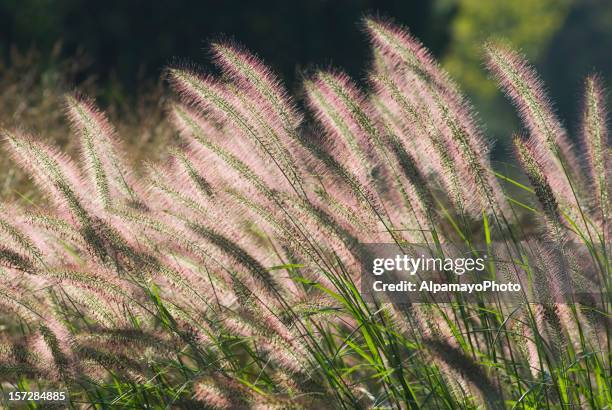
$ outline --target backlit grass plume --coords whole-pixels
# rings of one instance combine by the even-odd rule
[[[590,176],[594,194],[594,198],[597,205],[602,223],[606,223],[609,217],[610,199],[609,195],[610,189],[610,153],[608,145],[608,117],[604,91],[601,79],[595,75],[588,77],[585,82],[585,91],[584,110],[582,122],[582,136],[586,151],[588,166],[588,172]],[[605,235],[609,235],[609,226],[604,225],[602,229]]]
[[[516,160],[525,174],[516,178],[491,167],[491,143],[466,97],[421,43],[404,29],[387,21],[367,18],[363,24],[373,48],[373,63],[365,89],[338,69],[320,70],[305,76],[302,101],[293,97],[261,59],[233,42],[214,42],[210,48],[219,76],[180,66],[165,70],[174,95],[165,111],[181,140],[161,162],[147,162],[142,175],[130,168],[118,134],[95,102],[77,93],[66,96],[64,109],[81,148],[78,161],[18,130],[3,130],[4,149],[27,171],[47,201],[4,204],[0,208],[0,378],[3,390],[66,391],[71,407],[122,408],[273,408],[522,409],[607,408],[612,402],[610,342],[609,150],[604,86],[597,76],[587,78],[580,147],[575,146],[553,111],[536,74],[520,54],[505,45],[485,45],[487,65],[517,108],[528,134],[515,140]],[[424,246],[431,255],[448,255],[463,249],[474,255],[487,254],[486,274],[521,282],[524,291],[512,298],[455,295],[453,300],[392,303],[362,295],[363,271],[373,243]]]
[[[569,183],[563,176],[568,174],[573,178],[575,184],[581,174],[578,161],[572,145],[565,130],[556,116],[550,104],[542,83],[537,74],[522,55],[504,45],[487,44],[485,48],[488,67],[498,80],[501,87],[517,107],[522,120],[529,132],[535,148],[540,151],[543,160],[551,163],[546,165],[551,176],[556,172],[561,178],[553,178],[553,184],[563,186]],[[576,198],[571,197],[571,192],[563,192],[566,200],[571,203],[575,202]]]

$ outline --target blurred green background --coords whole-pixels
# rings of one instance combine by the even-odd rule
[[[123,0],[88,1],[72,0],[0,0],[0,101],[3,105],[0,120],[5,126],[23,120],[36,131],[43,131],[50,123],[48,117],[40,121],[41,111],[28,112],[23,102],[10,100],[16,95],[30,93],[31,105],[51,105],[48,97],[75,86],[94,93],[103,106],[111,109],[111,114],[121,121],[125,110],[144,93],[160,89],[160,75],[165,65],[175,61],[189,61],[208,67],[206,41],[223,35],[234,38],[262,56],[281,76],[292,91],[299,92],[301,73],[314,66],[340,66],[355,78],[364,79],[369,59],[367,43],[358,23],[363,15],[372,13],[391,17],[410,28],[433,52],[472,98],[490,135],[498,140],[502,151],[508,138],[518,125],[513,111],[500,95],[482,67],[481,44],[491,37],[503,37],[524,51],[540,70],[561,117],[572,132],[576,129],[583,77],[595,69],[612,82],[612,0],[454,0],[416,1],[400,0],[204,1],[145,1]]]

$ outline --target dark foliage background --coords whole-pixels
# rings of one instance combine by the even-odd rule
[[[103,83],[114,76],[130,91],[144,78],[156,78],[163,67],[176,57],[202,63],[206,63],[206,40],[224,34],[238,40],[249,48],[255,50],[280,72],[283,78],[291,84],[295,83],[299,69],[312,64],[323,65],[332,63],[345,69],[355,77],[360,75],[368,58],[367,46],[358,27],[359,20],[366,13],[378,12],[395,18],[410,27],[435,53],[440,53],[448,41],[446,28],[453,12],[435,13],[434,2],[406,2],[401,0],[309,1],[196,1],[158,1],[112,0],[88,2],[73,0],[18,0],[0,2],[0,33],[4,58],[9,58],[8,45],[16,45],[21,48],[34,46],[43,50],[52,48],[57,41],[63,41],[63,55],[70,56],[81,51],[91,58],[90,72],[97,74]]]

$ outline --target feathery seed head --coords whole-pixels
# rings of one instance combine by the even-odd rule
[[[116,141],[115,132],[106,115],[96,107],[94,101],[78,94],[65,96],[66,113],[75,132],[80,136],[82,157],[84,161],[86,173],[98,193],[99,199],[104,208],[110,208],[115,205],[118,199],[125,198],[125,202],[134,206],[143,206],[136,193],[137,185],[132,179],[129,170],[120,154],[121,151]]]
[[[366,116],[362,109],[365,99],[357,90],[355,85],[345,73],[318,72],[312,80],[306,81],[305,85],[309,106],[325,129],[330,137],[332,146],[338,160],[359,177],[362,184],[368,185],[371,179],[374,161],[370,159],[374,152],[374,143],[370,134],[375,131],[372,124],[360,120]],[[351,153],[350,157],[346,157],[346,151]]]
[[[549,222],[556,225],[560,220],[560,216],[557,201],[542,166],[538,160],[538,152],[533,148],[533,143],[524,141],[519,137],[514,138],[514,144],[517,156],[525,171],[535,191],[537,197]]]
[[[86,223],[89,218],[84,199],[82,195],[87,193],[87,189],[83,186],[80,173],[67,156],[37,142],[26,136],[4,131],[4,135],[9,143],[10,152],[18,163],[26,170],[42,191],[47,193],[61,209],[72,212],[82,223]]]
[[[374,50],[380,55],[387,59],[389,68],[393,71],[400,72],[407,68],[432,87],[443,95],[456,106],[466,104],[457,87],[446,72],[440,68],[432,55],[422,43],[409,33],[408,29],[378,19],[368,18],[364,20],[365,26]]]
[[[605,94],[601,78],[596,75],[591,75],[586,79],[584,108],[582,122],[582,138],[586,149],[588,166],[596,201],[600,212],[599,218],[605,223],[609,217],[610,207],[610,161],[608,129],[608,117],[605,99]]]
[[[301,120],[294,103],[287,94],[280,82],[268,67],[256,56],[238,45],[227,42],[216,42],[211,45],[216,64],[228,73],[241,89],[254,94],[255,100],[260,104],[270,105],[272,109],[280,118],[286,130],[293,130],[298,127]]]
[[[195,398],[203,403],[208,407],[221,410],[234,408],[232,407],[236,404],[229,398],[228,393],[220,389],[216,384],[205,381],[199,381],[194,384]]]
[[[575,178],[579,177],[578,164],[571,144],[561,124],[555,115],[545,91],[542,82],[534,69],[520,53],[504,45],[487,43],[485,47],[487,65],[508,97],[512,100],[531,136],[540,145],[542,150],[547,148],[557,166],[557,172],[564,175],[570,172]],[[566,173],[564,168],[568,168]]]

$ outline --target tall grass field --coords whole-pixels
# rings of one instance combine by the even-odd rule
[[[69,156],[22,128],[2,130],[1,150],[31,178],[40,196],[23,195],[0,205],[0,393],[4,408],[202,409],[610,409],[612,405],[610,186],[611,170],[605,88],[597,74],[585,78],[580,131],[571,136],[556,115],[540,78],[521,53],[501,41],[483,45],[485,68],[514,106],[523,126],[511,136],[514,150],[504,163],[490,160],[492,140],[458,86],[408,30],[381,19],[364,19],[363,28],[371,45],[372,61],[366,80],[359,83],[337,69],[306,72],[300,92],[290,96],[268,65],[233,41],[212,42],[209,49],[218,71],[213,75],[187,65],[168,67],[164,74],[173,93],[165,108],[166,120],[180,137],[166,154],[135,169],[124,145],[132,136],[119,134],[93,100],[77,92],[65,95],[63,111],[73,130],[69,139],[79,145],[79,157]],[[408,249],[417,243],[433,256],[446,257],[459,248],[475,257],[487,255],[481,278],[499,278],[522,286],[510,299],[503,293],[450,294],[449,299],[413,300],[410,295],[365,297],[372,243]],[[476,279],[448,271],[449,280]]]

